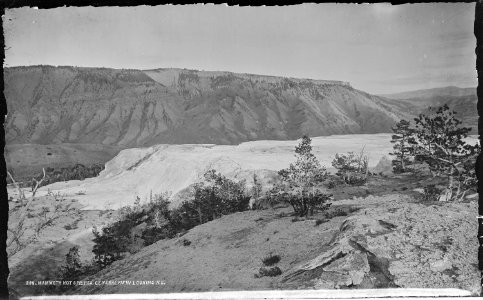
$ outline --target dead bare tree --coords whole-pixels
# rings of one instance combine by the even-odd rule
[[[35,197],[37,191],[46,176],[45,170],[43,167],[43,176],[41,180],[37,182],[32,191],[32,194],[29,198],[26,205],[21,208],[20,218],[19,216],[18,223],[12,228],[8,228],[8,232],[10,232],[10,236],[7,240],[6,248],[11,250],[11,253],[8,255],[12,255],[23,249],[24,245],[21,243],[20,239],[24,234],[26,229],[24,225],[25,220],[28,214],[29,207],[30,207]],[[23,205],[23,200],[27,200],[24,192],[16,182],[11,174],[8,171],[8,174],[19,192],[19,199],[21,204]],[[16,242],[16,247],[12,249],[11,246]]]
[[[9,171],[7,171],[8,176],[9,176],[12,181],[14,185],[17,189],[19,194],[19,199],[18,199],[21,203],[26,199],[25,195],[23,191],[17,183]]]
[[[52,212],[49,207],[42,207],[42,211],[39,213],[38,217],[38,221],[36,226],[35,231],[36,236],[38,236],[43,229],[52,225],[55,220],[61,217],[62,213],[63,207],[62,203],[57,203],[54,207],[54,208]]]

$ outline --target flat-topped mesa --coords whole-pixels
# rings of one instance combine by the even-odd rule
[[[328,80],[312,80],[314,83],[319,84],[339,85],[352,88],[351,83],[346,81]]]
[[[234,144],[254,140],[283,140],[300,138],[304,134],[319,136],[338,134],[391,132],[391,127],[401,118],[409,119],[413,116],[400,106],[386,99],[371,95],[350,87],[349,83],[341,81],[294,78],[215,71],[199,71],[175,68],[143,70],[74,67],[33,66],[9,68],[4,71],[5,91],[9,113],[6,122],[6,143],[36,143],[40,144],[61,143],[89,143],[127,147],[146,146],[162,143],[173,144]]]
[[[338,85],[347,87],[351,87],[349,82],[333,80],[322,80],[303,78],[298,78],[278,76],[253,74],[247,73],[237,73],[225,71],[210,71],[173,68],[160,68],[158,69],[144,70],[145,73],[156,81],[167,86],[171,86],[177,83],[180,77],[183,78],[190,77],[195,80],[200,78],[209,79],[214,79],[218,77],[234,78],[275,84],[282,83],[285,81],[289,81],[297,83],[307,83],[307,82],[318,85]]]
[[[351,87],[350,83],[345,81],[287,77],[279,76],[244,73],[237,73],[225,71],[210,71],[175,68],[163,68],[146,70],[132,69],[116,69],[100,67],[53,66],[49,65],[37,65],[33,66],[20,66],[5,68],[5,74],[16,72],[36,72],[46,74],[55,74],[55,76],[68,77],[75,76],[87,78],[94,80],[106,80],[111,81],[115,79],[120,79],[127,82],[145,82],[154,81],[166,86],[174,87],[178,86],[180,81],[188,80],[194,82],[198,82],[200,78],[210,81],[224,79],[240,79],[269,84],[276,84],[291,83],[302,84],[306,83],[318,85],[335,85],[347,87]]]

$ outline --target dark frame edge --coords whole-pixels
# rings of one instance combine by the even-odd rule
[[[7,282],[9,274],[8,262],[8,258],[6,249],[7,237],[8,216],[9,208],[6,181],[6,164],[4,155],[0,161],[0,299],[9,299],[8,283]],[[5,122],[5,117],[7,113],[6,101],[4,93],[4,80],[3,76],[5,52],[5,46],[3,22],[0,25],[1,34],[0,41],[1,50],[0,55],[2,64],[1,68],[2,74],[0,81],[0,120],[2,125],[0,129],[0,148],[4,154],[5,144],[5,130],[4,126]],[[0,5],[0,11],[2,18],[5,13],[5,9],[4,5]]]
[[[476,66],[478,77],[477,97],[478,97],[477,107],[478,113],[478,131],[480,146],[483,140],[482,136],[483,132],[483,65],[482,67],[483,59],[483,0],[477,0],[475,8],[475,16],[474,31],[476,39]],[[478,192],[479,196],[478,207],[478,231],[477,236],[479,244],[478,251],[478,263],[481,274],[481,278],[480,287],[483,286],[483,198],[482,200],[483,192],[483,154],[480,153],[476,162],[475,169],[478,181]],[[480,295],[483,295],[482,291],[480,289]]]

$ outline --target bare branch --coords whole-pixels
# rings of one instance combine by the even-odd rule
[[[45,168],[41,169],[43,170],[43,176],[41,180],[37,182],[36,181],[36,185],[32,192],[32,198],[34,198],[37,191],[40,186],[41,182],[42,183],[46,176]]]
[[[19,218],[17,225],[14,229],[9,229],[9,230],[12,234],[12,239],[9,239],[11,240],[7,242],[7,249],[16,241],[18,246],[20,246],[19,238],[22,236],[23,232],[25,229],[23,228],[24,222],[28,214],[28,210],[30,206],[35,198],[35,195],[37,190],[44,179],[45,179],[46,175],[45,169],[43,167],[43,178],[39,181],[35,187],[31,196],[27,203],[23,208],[23,210]],[[10,173],[8,173],[13,182],[18,186],[13,178]],[[23,192],[19,187],[19,190],[25,199]]]
[[[22,201],[26,199],[25,195],[23,191],[17,183],[9,171],[7,171],[7,173],[12,181],[14,185],[18,190],[19,194],[19,200]]]

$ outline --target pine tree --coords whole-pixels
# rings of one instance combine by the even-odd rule
[[[82,265],[80,260],[79,249],[77,246],[73,246],[75,247],[70,248],[68,253],[66,255],[65,261],[66,263],[64,267],[63,265],[61,276],[63,280],[78,280],[82,274]]]
[[[252,192],[252,197],[255,199],[259,199],[261,195],[262,191],[262,185],[260,181],[255,173],[253,173],[253,182],[254,182],[251,190]]]
[[[302,140],[295,150],[296,162],[285,169],[279,171],[282,181],[282,185],[277,188],[277,193],[282,194],[285,199],[293,206],[295,212],[301,216],[305,216],[313,212],[314,208],[324,209],[328,207],[325,202],[331,197],[316,187],[327,178],[327,173],[325,168],[320,165],[320,163],[312,152],[311,139],[307,136],[303,136]]]
[[[345,183],[353,185],[359,185],[364,184],[367,180],[368,172],[369,158],[364,152],[364,146],[358,156],[353,152],[349,152],[345,154],[341,154],[337,153],[333,161],[332,160],[332,165],[337,171],[336,175],[343,179]]]
[[[452,198],[453,188],[457,188],[456,196],[458,196],[460,191],[460,186],[459,182],[455,182],[455,178],[458,178],[464,165],[468,160],[473,158],[478,149],[477,145],[473,146],[468,144],[464,141],[471,129],[471,128],[461,126],[462,122],[455,117],[456,112],[450,111],[449,106],[445,105],[435,109],[430,107],[430,115],[424,115],[422,114],[415,118],[416,126],[415,130],[417,146],[416,153],[421,159],[427,163],[434,176],[443,176],[447,177],[447,199]]]
[[[406,120],[400,120],[392,129],[394,133],[392,136],[391,144],[392,142],[394,151],[390,154],[396,157],[392,162],[394,172],[399,173],[407,171],[407,167],[411,162],[410,157],[414,155],[414,150],[416,145],[415,132],[414,128],[410,128],[410,122]]]

